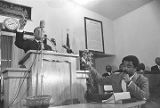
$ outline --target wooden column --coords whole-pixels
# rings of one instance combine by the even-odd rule
[[[7,68],[3,71],[2,72],[3,83],[4,99],[4,107],[2,108],[22,108],[23,106],[23,100],[27,97],[29,92],[28,91],[28,77],[29,73],[27,69],[19,68]]]

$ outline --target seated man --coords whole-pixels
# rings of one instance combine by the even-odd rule
[[[45,50],[52,50],[52,49],[48,44],[47,46],[46,41],[44,44],[44,42],[42,43],[43,38],[45,38],[40,34],[42,34],[40,30],[38,29],[40,28],[35,28],[34,31],[34,36],[35,36],[34,40],[28,39],[25,40],[24,38],[23,40],[24,34],[23,30],[25,25],[26,25],[26,20],[24,19],[20,19],[19,22],[20,25],[19,28],[16,33],[16,38],[15,45],[19,48],[24,50],[25,52],[25,53],[30,50],[41,50],[41,48]]]
[[[155,73],[159,74],[158,73],[160,74],[160,57],[156,57],[155,60],[156,65],[155,65],[151,67],[151,72],[154,74]]]
[[[110,76],[112,73],[112,66],[110,65],[106,65],[106,73],[103,73],[102,75],[103,77]]]
[[[136,70],[139,63],[138,57],[131,55],[124,57],[122,61],[123,65],[122,70],[124,71],[119,73],[121,74],[114,74],[114,73],[110,76],[104,77],[106,78],[102,77],[101,76],[92,66],[90,69],[92,79],[94,79],[98,81],[99,83],[104,84],[112,85],[114,93],[115,92],[121,92],[125,91],[130,92],[131,96],[131,98],[135,98],[139,100],[144,100],[148,99],[149,95],[149,84],[148,79],[141,74],[137,74]],[[123,83],[127,84],[124,87]]]

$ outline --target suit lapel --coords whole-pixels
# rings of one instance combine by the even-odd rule
[[[132,80],[135,84],[137,80],[139,75],[136,73],[135,74],[132,79]]]

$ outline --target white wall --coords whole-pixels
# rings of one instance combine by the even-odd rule
[[[123,57],[130,54],[136,55],[140,60],[141,62],[145,63],[148,69],[150,69],[151,66],[154,65],[154,61],[155,57],[160,56],[160,1],[158,0],[145,5],[134,11],[114,21],[114,32],[116,47],[116,58],[114,64],[119,65]]]
[[[65,52],[65,48],[62,48],[62,44],[66,44],[66,33],[68,29],[69,31],[70,41],[71,47],[76,54],[80,50],[84,50],[85,48],[85,42],[84,23],[84,17],[87,17],[102,21],[103,22],[103,26],[104,36],[105,52],[109,54],[113,54],[115,47],[114,49],[113,25],[112,21],[98,14],[81,7],[78,5],[72,3],[67,0],[5,0],[11,2],[29,6],[33,7],[32,8],[32,20],[28,22],[25,28],[27,31],[31,31],[32,32],[35,27],[39,25],[39,21],[42,19],[46,21],[46,28],[45,28],[49,39],[50,38],[52,37],[56,39],[57,43],[57,48],[59,52]],[[1,16],[0,21],[1,22],[3,21],[5,17]]]

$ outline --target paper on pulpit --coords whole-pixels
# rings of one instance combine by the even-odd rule
[[[130,93],[131,92],[122,92],[118,93],[113,93],[113,94],[110,98],[103,100],[102,99],[102,103],[117,103],[117,102],[122,100],[129,99],[131,98]]]
[[[104,85],[104,91],[113,91],[112,85]]]
[[[118,93],[114,93],[115,101],[127,99],[130,99],[131,98],[130,93],[131,92],[122,92]]]

